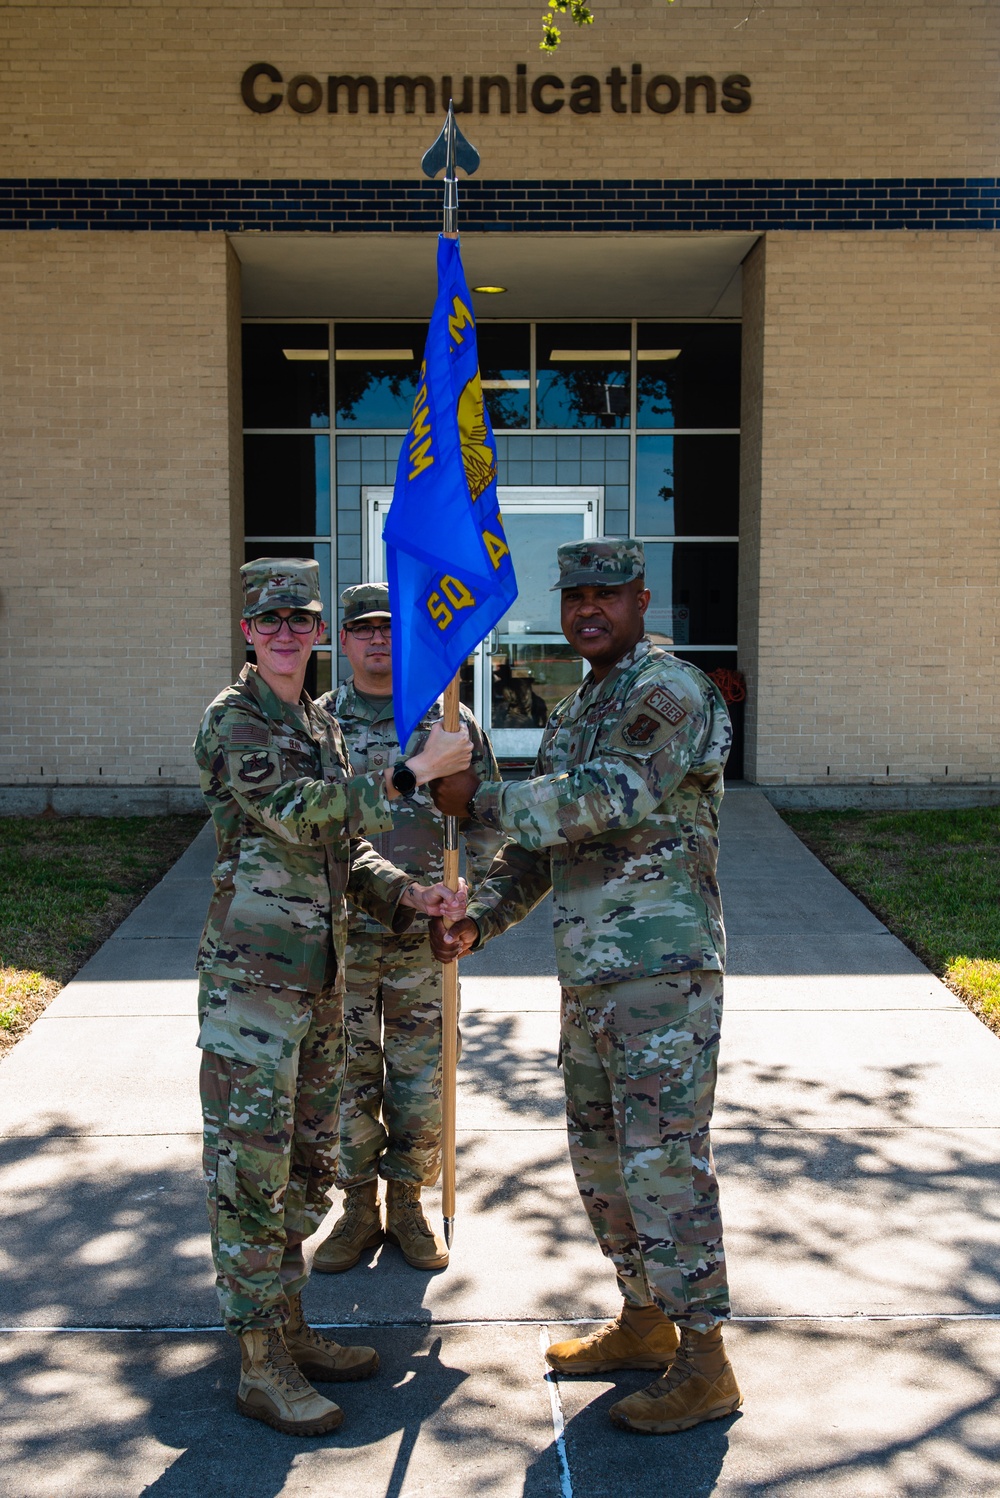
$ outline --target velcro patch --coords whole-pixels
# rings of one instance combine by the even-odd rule
[[[624,742],[630,747],[643,747],[651,741],[661,726],[659,721],[648,714],[641,713],[623,727],[621,732]]]
[[[230,771],[237,789],[255,788],[271,783],[278,784],[281,778],[279,758],[276,752],[264,750],[249,750],[245,752],[230,754]]]
[[[262,725],[252,724],[237,724],[230,730],[229,741],[232,745],[268,745],[270,741],[270,734],[268,729]]]
[[[687,710],[667,689],[657,686],[645,697],[644,702],[674,727],[678,726],[687,716]]]

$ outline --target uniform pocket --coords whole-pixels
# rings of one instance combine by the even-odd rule
[[[625,1069],[625,1143],[630,1148],[643,1148],[692,1133],[703,1111],[707,1092],[714,1085],[714,1066],[718,1033],[711,1004],[702,1004],[688,1013],[675,1015],[653,1028],[623,1038]]]

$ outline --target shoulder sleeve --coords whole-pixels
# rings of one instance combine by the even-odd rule
[[[540,775],[520,784],[484,788],[483,811],[492,824],[528,848],[544,848],[587,839],[639,824],[691,773],[699,771],[710,777],[721,774],[731,736],[728,715],[720,695],[701,673],[671,670],[643,673],[629,691],[617,719],[602,731],[594,758],[566,772]]]
[[[390,805],[381,775],[348,775],[336,781],[305,779],[283,782],[280,753],[273,747],[267,718],[242,701],[237,704],[212,705],[206,715],[194,747],[204,794],[209,803],[233,799],[246,817],[275,836],[290,843],[308,845],[333,841],[346,836],[364,836],[388,830],[392,824]]]

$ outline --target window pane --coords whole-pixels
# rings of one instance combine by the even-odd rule
[[[329,375],[328,330],[326,325],[279,324],[269,325],[245,324],[242,331],[243,389],[243,423],[245,427],[284,427],[325,428],[329,426]]]
[[[724,543],[686,544],[651,543],[646,545],[646,584],[652,595],[646,618],[648,632],[669,644],[678,646],[735,644],[737,625],[737,545]]]
[[[350,429],[407,428],[410,422],[427,329],[427,324],[338,324],[335,328],[335,390],[337,427]]]
[[[528,427],[530,417],[530,330],[528,325],[497,326],[477,324],[479,364],[487,410],[494,429],[514,429]]]
[[[740,327],[734,324],[639,324],[637,344],[637,427],[738,427],[740,422]]]
[[[630,360],[631,327],[624,325],[539,325],[536,331],[537,387],[537,425],[541,428],[623,429],[629,426],[631,391]]]
[[[268,542],[246,543],[244,561],[250,561],[262,557],[314,559],[319,563],[321,596],[323,604],[323,617],[328,622],[335,617],[331,612],[331,544]],[[328,629],[316,638],[316,644],[329,644],[330,634]]]
[[[250,435],[244,437],[245,535],[330,535],[330,440],[328,436]]]
[[[636,446],[636,535],[736,535],[738,531],[739,503],[739,436],[674,436],[638,436]]]

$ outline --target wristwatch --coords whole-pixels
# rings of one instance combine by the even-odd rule
[[[401,762],[394,767],[391,778],[394,789],[403,797],[412,797],[417,787],[416,776],[405,763]]]

